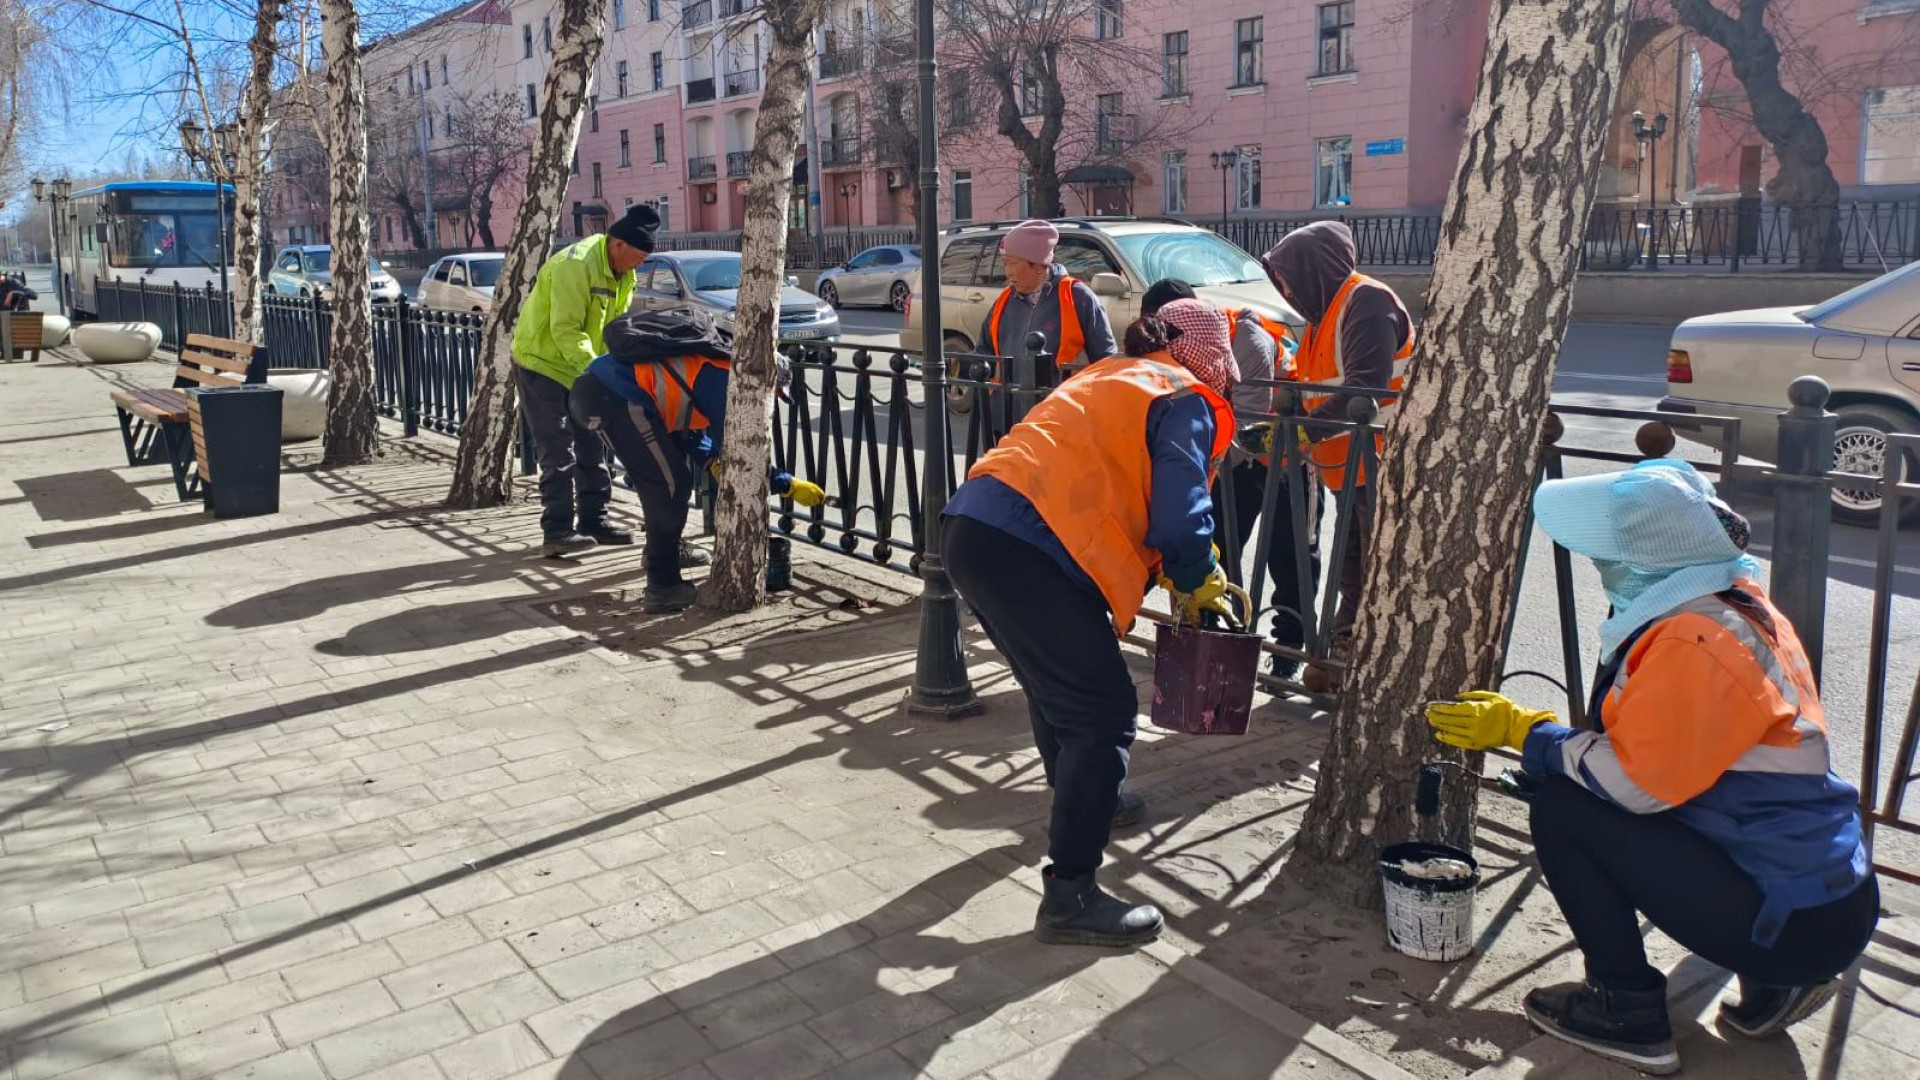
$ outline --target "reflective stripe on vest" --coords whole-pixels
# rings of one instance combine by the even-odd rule
[[[1108,602],[1116,633],[1124,636],[1162,559],[1146,544],[1153,461],[1145,430],[1149,410],[1158,399],[1190,394],[1200,394],[1211,406],[1216,427],[1209,457],[1214,468],[1225,455],[1235,432],[1231,405],[1180,366],[1168,360],[1116,357],[1096,362],[1059,385],[968,472],[969,479],[991,475],[1026,498]]]
[[[1057,368],[1079,360],[1085,352],[1085,340],[1078,316],[1073,287],[1077,279],[1068,274],[1057,282],[1060,318],[1059,342],[1051,342]],[[1000,335],[1001,316],[1013,292],[1010,286],[1003,290],[992,308],[988,322],[989,349],[993,356],[1008,356],[1001,348]]]
[[[728,362],[705,357],[687,356],[657,362],[639,363],[633,366],[636,385],[652,399],[660,416],[671,432],[697,431],[707,428],[710,422],[698,409],[691,392],[702,372],[711,364],[726,369]]]
[[[1322,319],[1307,328],[1304,342],[1296,357],[1297,380],[1307,383],[1340,384],[1345,380],[1341,326],[1347,304],[1354,289],[1363,284],[1386,288],[1383,284],[1357,273],[1350,275],[1335,296]],[[1322,439],[1313,445],[1310,455],[1324,483],[1332,490],[1342,490],[1350,437],[1343,434]],[[1394,356],[1387,390],[1398,391],[1404,388],[1406,363],[1413,353],[1414,337],[1410,327],[1407,340]],[[1303,393],[1301,397],[1304,409],[1312,414],[1333,401],[1349,401],[1347,394]],[[1380,401],[1376,424],[1385,425],[1398,402],[1390,398]],[[1376,434],[1375,454],[1384,450],[1384,438]],[[1339,414],[1327,418],[1345,420],[1344,406]],[[1358,483],[1367,483],[1363,464]]]
[[[1221,309],[1232,329],[1236,330],[1244,317],[1251,315],[1261,327],[1275,342],[1277,354],[1276,363],[1276,379],[1280,366],[1286,361],[1288,344],[1293,338],[1291,328],[1281,320],[1275,319],[1255,309],[1226,307]]]

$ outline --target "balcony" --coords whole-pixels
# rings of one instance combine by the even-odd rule
[[[716,99],[716,86],[715,79],[710,77],[689,79],[686,84],[687,101],[689,105],[711,102]]]
[[[732,97],[759,91],[760,86],[760,73],[756,70],[728,72],[724,77],[725,96]]]
[[[874,63],[876,67],[881,68],[916,62],[918,53],[915,37],[912,33],[900,33],[877,38],[874,42]]]
[[[856,136],[829,137],[821,140],[821,150],[824,167],[837,167],[859,165],[862,154],[861,138]]]
[[[822,79],[840,78],[860,73],[865,68],[865,57],[863,48],[856,46],[820,54],[820,74]]]
[[[729,178],[739,179],[749,177],[750,171],[751,151],[733,151],[726,154],[727,174]]]
[[[685,5],[682,14],[682,27],[686,29],[692,29],[706,24],[712,20],[713,12],[713,0],[696,0]]]
[[[721,18],[728,18],[742,14],[759,7],[759,0],[719,0]]]
[[[693,181],[710,180],[715,179],[717,175],[715,156],[693,157],[688,159],[688,169],[689,179]]]

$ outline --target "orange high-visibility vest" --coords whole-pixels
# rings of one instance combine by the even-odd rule
[[[1079,323],[1073,289],[1076,279],[1069,275],[1059,279],[1057,291],[1060,308],[1060,341],[1054,344],[1055,366],[1063,367],[1078,360],[1085,353],[1085,338]],[[1003,290],[993,306],[988,322],[988,335],[991,355],[1007,356],[1001,349],[999,327],[1002,313],[1014,290],[1009,286]]]
[[[1307,328],[1304,341],[1296,357],[1296,379],[1304,383],[1339,384],[1346,378],[1341,349],[1341,324],[1348,301],[1354,289],[1363,284],[1387,287],[1364,275],[1354,273],[1339,289],[1322,319]],[[1343,434],[1325,438],[1312,445],[1309,455],[1326,487],[1335,491],[1343,489],[1350,436]],[[1398,391],[1404,388],[1406,362],[1413,353],[1414,339],[1410,328],[1407,342],[1394,354],[1388,390]],[[1328,418],[1345,420],[1344,405],[1350,396],[1325,393],[1301,393],[1303,407],[1311,414],[1336,401],[1344,403]],[[1384,425],[1391,415],[1398,399],[1381,399],[1376,423]],[[1375,435],[1376,454],[1384,449],[1384,436]],[[1356,483],[1367,483],[1363,462]]]
[[[634,365],[635,380],[640,389],[651,397],[670,432],[697,431],[709,427],[709,421],[698,409],[690,391],[700,375],[710,365],[726,370],[730,368],[729,361],[699,356],[685,356],[657,362],[639,363]]]
[[[1278,356],[1277,365],[1286,362],[1286,344],[1293,339],[1292,330],[1285,322],[1267,315],[1257,309],[1227,307],[1221,309],[1227,319],[1232,330],[1236,332],[1242,318],[1250,313],[1275,342]]]
[[[1200,394],[1212,408],[1216,430],[1210,452],[1211,468],[1218,468],[1235,432],[1231,405],[1171,359],[1115,357],[1098,361],[1065,381],[1041,402],[968,472],[969,479],[991,475],[1026,498],[1083,571],[1093,580],[1110,607],[1117,635],[1127,633],[1162,557],[1146,545],[1153,456],[1145,435],[1148,412],[1156,400],[1187,394]]]

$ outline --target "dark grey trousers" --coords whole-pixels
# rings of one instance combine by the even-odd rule
[[[522,413],[531,435],[538,461],[543,537],[563,536],[577,527],[586,531],[604,525],[613,485],[602,440],[571,420],[569,388],[546,376],[516,365]]]

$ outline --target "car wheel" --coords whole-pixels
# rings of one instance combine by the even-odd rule
[[[1836,472],[1878,477],[1883,474],[1889,434],[1920,434],[1920,425],[1911,417],[1892,408],[1875,405],[1845,405],[1837,410],[1833,468]],[[1843,524],[1872,527],[1878,523],[1882,508],[1882,498],[1878,488],[1834,488],[1831,495],[1834,520]],[[1909,481],[1920,476],[1920,456],[1909,453],[1902,476]],[[1901,517],[1907,521],[1920,520],[1920,507],[1909,502]]]
[[[819,284],[819,295],[821,300],[829,306],[836,309],[840,308],[841,304],[837,289],[830,280]]]
[[[889,295],[889,306],[894,312],[905,313],[911,296],[911,289],[905,281],[896,281],[891,287]]]
[[[957,354],[970,354],[973,350],[972,343],[959,334],[947,333],[943,339],[945,352],[947,356],[947,374],[949,379],[961,379],[961,362],[953,357]],[[978,387],[969,385],[949,385],[946,392],[950,411],[957,414],[965,414],[970,412],[977,397]]]

